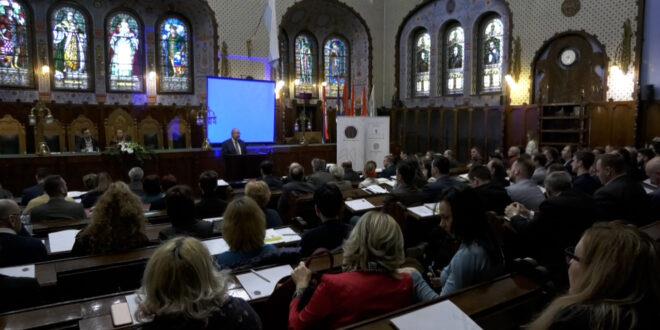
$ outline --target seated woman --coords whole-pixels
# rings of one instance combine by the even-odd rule
[[[277,250],[275,246],[268,244],[264,244],[266,225],[265,217],[264,213],[255,201],[248,197],[241,197],[230,202],[224,214],[223,228],[222,226],[223,237],[231,249],[216,256],[218,264],[221,268],[233,268],[252,265],[257,265],[268,260],[276,254]]]
[[[95,187],[80,197],[83,207],[87,209],[93,207],[102,194],[106,191],[112,182],[111,176],[106,172],[101,172],[96,176],[97,183]]]
[[[373,211],[365,214],[356,225],[344,245],[343,268],[344,272],[339,274],[327,274],[323,276],[306,306],[301,305],[301,295],[311,293],[307,292],[312,272],[301,262],[291,275],[296,285],[296,292],[290,306],[289,319],[289,329],[339,328],[372,317],[384,314],[407,306],[416,302],[434,299],[438,296],[432,290],[417,271],[406,269],[399,269],[404,261],[404,247],[403,236],[398,224],[389,215],[379,212]]]
[[[569,268],[568,273],[570,285],[568,293],[555,299],[531,325],[530,329],[650,329],[657,328],[660,321],[658,312],[660,304],[660,282],[657,277],[660,272],[659,253],[653,241],[647,234],[632,226],[616,222],[598,223],[587,229],[575,248],[566,251]]]
[[[265,214],[266,224],[266,228],[272,228],[282,226],[283,224],[278,212],[275,210],[266,207],[270,200],[271,194],[270,190],[266,182],[262,181],[251,181],[246,184],[245,189],[245,195],[253,199],[259,206]]]
[[[474,190],[468,187],[461,191],[451,189],[437,206],[440,219],[440,227],[450,236],[458,240],[460,244],[458,249],[451,259],[449,263],[442,271],[439,278],[433,278],[433,282],[442,287],[441,295],[444,296],[455,292],[459,290],[491,279],[501,274],[504,269],[504,259],[503,254],[487,220],[484,208]]]
[[[105,254],[126,251],[148,245],[149,241],[143,230],[146,222],[140,200],[133,194],[125,183],[119,181],[111,184],[105,193],[99,198],[91,218],[91,223],[78,234],[71,252],[74,255]]]
[[[190,187],[183,185],[178,185],[169,189],[166,194],[166,204],[167,214],[172,226],[159,232],[159,240],[164,241],[170,239],[176,236],[191,236],[199,238],[207,238],[213,236],[213,222],[202,221],[195,218],[195,205],[192,196],[192,191]]]
[[[227,278],[216,271],[213,261],[206,247],[199,241],[193,238],[179,237],[165,243],[154,252],[146,266],[142,282],[142,287],[138,292],[141,300],[138,309],[138,319],[143,320],[154,319],[143,326],[147,329],[261,329],[261,321],[249,304],[240,298],[235,298],[227,294]]]
[[[364,166],[363,172],[365,179],[359,183],[358,188],[365,188],[372,185],[377,185],[378,183],[376,170],[377,166],[375,162],[373,161],[367,161]]]

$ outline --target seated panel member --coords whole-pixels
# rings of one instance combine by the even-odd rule
[[[231,132],[231,138],[227,140],[222,143],[222,149],[223,155],[243,155],[247,154],[247,149],[244,141],[240,139],[240,130],[237,128],[233,128]]]
[[[91,132],[89,128],[82,129],[82,136],[78,140],[76,144],[76,152],[95,152],[99,150],[98,142],[92,137]]]

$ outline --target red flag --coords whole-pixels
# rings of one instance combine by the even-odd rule
[[[368,110],[367,95],[366,86],[363,86],[362,95],[362,101],[361,114],[364,118],[365,117],[368,115]]]
[[[330,137],[329,135],[328,124],[327,108],[326,93],[326,86],[323,86],[322,98],[323,116],[323,120],[324,136],[326,141],[329,141]]]
[[[352,86],[351,97],[351,105],[350,116],[355,116],[355,86]]]
[[[350,111],[349,100],[349,93],[347,84],[344,84],[343,93],[342,98],[343,96],[343,102],[342,107],[343,107],[342,111],[342,115],[348,115],[349,109]]]

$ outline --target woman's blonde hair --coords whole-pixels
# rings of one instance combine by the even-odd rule
[[[652,239],[636,227],[618,222],[597,223],[585,232],[582,238],[583,255],[579,256],[584,271],[569,293],[554,300],[531,325],[531,329],[546,329],[550,327],[560,312],[575,305],[588,305],[593,329],[620,329],[626,326],[633,328],[639,327],[639,316],[636,307],[649,304],[659,306],[660,302],[660,284],[658,280],[660,269],[657,252]]]
[[[140,293],[144,298],[139,307],[139,317],[143,319],[159,315],[180,315],[197,320],[207,320],[211,314],[219,309],[226,297],[227,283],[225,276],[216,271],[215,263],[208,250],[201,242],[196,239],[188,237],[177,237],[162,244],[154,253],[148,261],[143,277]]]
[[[344,252],[343,261],[343,267],[344,271],[379,271],[395,273],[404,261],[404,245],[403,236],[398,224],[392,217],[384,213],[377,211],[370,211],[363,215],[351,232],[343,247]]]
[[[252,180],[247,183],[245,187],[245,195],[253,199],[261,208],[265,208],[268,204],[270,200],[271,194],[270,190],[266,182],[260,180],[258,181]]]
[[[254,200],[249,197],[241,197],[230,202],[225,211],[222,231],[223,237],[232,251],[245,252],[255,251],[263,247],[264,243],[266,224],[264,213]]]
[[[92,253],[103,253],[112,251],[119,247],[125,246],[129,248],[133,246],[137,237],[143,238],[146,220],[143,211],[142,203],[139,199],[124,182],[119,181],[110,184],[104,194],[100,196],[92,214],[90,225],[82,231],[81,235],[89,237]]]

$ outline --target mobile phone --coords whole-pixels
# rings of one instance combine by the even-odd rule
[[[115,327],[134,323],[130,313],[128,303],[123,303],[112,304],[111,308],[112,322]]]

